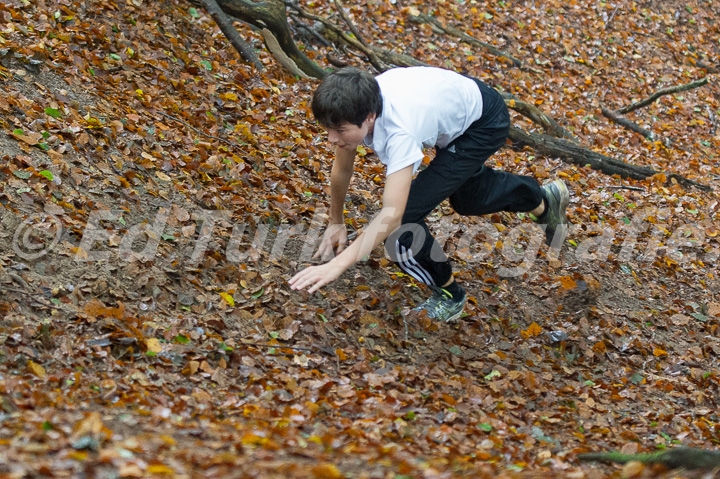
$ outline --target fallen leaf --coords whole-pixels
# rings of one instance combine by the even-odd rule
[[[150,338],[146,340],[146,344],[148,351],[150,351],[154,353],[159,353],[163,351],[163,349],[162,345],[158,339],[156,338]]]
[[[46,378],[47,374],[46,375],[46,370],[40,365],[31,360],[29,361],[28,362],[28,367],[33,374],[38,377],[42,379]]]
[[[317,479],[339,479],[343,477],[339,470],[335,465],[328,463],[323,463],[315,466],[311,469],[313,476]]]

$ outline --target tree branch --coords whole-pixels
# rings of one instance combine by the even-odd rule
[[[232,24],[232,22],[219,6],[216,0],[201,0],[203,6],[215,21],[222,32],[236,50],[246,62],[253,64],[258,71],[262,71],[264,67],[255,54],[252,47],[240,37],[239,33]]]
[[[312,78],[300,70],[294,61],[286,55],[273,34],[269,29],[263,27],[262,34],[268,49],[283,67],[290,73],[303,79],[309,79]]]
[[[505,96],[512,96],[510,95],[504,95],[506,106],[525,116],[534,122],[542,126],[546,134],[556,137],[561,138],[567,137],[572,138],[570,134],[552,118],[533,105],[513,98],[505,98]]]
[[[625,114],[653,103],[655,100],[664,95],[690,90],[704,85],[708,83],[707,76],[701,79],[690,83],[667,88],[659,90],[651,95],[650,97],[617,110],[621,114]]]
[[[335,6],[343,19],[348,26],[355,37],[365,48],[365,51],[372,65],[380,72],[388,70],[388,66],[383,63],[377,56],[368,43],[362,37],[352,21],[344,10],[344,7],[340,0],[334,0]]]
[[[514,57],[491,45],[481,41],[454,27],[442,25],[437,19],[425,14],[421,14],[416,16],[412,15],[409,18],[417,23],[426,23],[436,27],[438,29],[443,33],[457,37],[469,44],[481,47],[488,50],[496,56],[507,59],[518,68],[526,68],[523,62],[519,59]],[[539,71],[533,69],[529,69],[538,73]]]
[[[661,172],[648,167],[633,165],[595,152],[573,142],[563,139],[536,133],[529,133],[511,125],[510,132],[510,139],[518,144],[531,146],[537,151],[548,156],[558,157],[580,166],[588,166],[609,175],[619,175],[626,178],[642,180],[660,173],[664,173],[666,177],[675,179],[684,186],[693,186],[705,191],[710,191],[711,188],[677,174]]]
[[[601,110],[604,116],[611,120],[613,122],[641,135],[647,139],[651,141],[655,141],[655,137],[654,133],[648,130],[641,127],[635,123],[625,118],[623,118],[616,112],[606,108],[602,108]]]

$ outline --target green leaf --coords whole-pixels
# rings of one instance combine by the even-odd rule
[[[173,235],[169,234],[164,234],[161,236],[163,240],[168,241],[173,241],[176,239]]]
[[[630,266],[623,264],[620,267],[620,268],[624,273],[628,274],[632,274],[632,269]]]
[[[24,170],[17,170],[13,172],[14,175],[19,178],[24,180],[29,179],[32,175],[32,173],[28,171]]]
[[[157,356],[157,353],[156,353],[152,351],[146,351],[146,356]]]
[[[691,313],[690,316],[691,316],[698,320],[702,322],[704,322],[708,321],[708,317],[705,315],[701,313],[696,313]]]
[[[638,385],[642,383],[644,379],[644,378],[641,374],[637,373],[636,373],[631,376],[630,380],[633,384]]]
[[[206,70],[211,71],[212,71],[212,65],[209,61],[205,60],[203,60],[199,62],[199,63],[204,66]]]
[[[44,177],[49,181],[53,181],[54,178],[53,173],[47,170],[43,170],[39,172],[39,176],[40,175]]]
[[[13,134],[16,135],[24,135],[24,130],[20,129],[15,129],[14,131],[13,129]]]
[[[48,115],[54,118],[58,119],[63,117],[63,114],[57,109],[48,107],[44,109],[44,112]]]
[[[221,342],[220,347],[222,350],[227,351],[232,351],[235,349],[227,345],[223,342]]]
[[[479,425],[480,429],[486,432],[489,432],[493,430],[492,425],[491,425],[487,423],[483,423]]]
[[[278,332],[274,331],[273,331],[269,333],[270,337],[274,339],[278,338],[279,334]]]
[[[485,380],[491,380],[492,378],[501,376],[501,374],[499,371],[495,370],[494,370],[484,377]]]
[[[264,291],[264,287],[263,287],[256,293],[250,296],[254,299],[256,299],[263,295]]]
[[[44,421],[42,424],[42,427],[43,431],[49,431],[54,429],[53,425],[48,421]]]
[[[416,415],[414,411],[409,411],[405,414],[404,418],[408,420],[414,420]]]
[[[109,54],[110,58],[114,60],[119,61],[121,60],[121,57],[119,55],[115,54]]]
[[[193,8],[191,8],[189,9],[189,13],[193,18],[197,18],[196,19],[200,17],[199,13],[198,13],[197,9]]]
[[[460,357],[462,357],[463,353],[461,349],[456,345],[451,347],[450,346],[449,351],[454,355]]]
[[[186,336],[181,334],[177,334],[173,339],[173,342],[181,344],[186,344],[190,343],[191,339]]]

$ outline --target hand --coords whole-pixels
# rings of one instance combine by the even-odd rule
[[[313,293],[322,287],[338,278],[345,270],[332,261],[321,265],[308,267],[294,275],[289,281],[292,290],[298,290],[308,288],[308,293]]]
[[[345,225],[341,223],[337,224],[330,224],[324,233],[317,251],[313,257],[316,258],[328,259],[332,257],[334,251],[337,255],[344,250],[347,245],[347,230]],[[335,252],[335,247],[337,244],[337,249]]]

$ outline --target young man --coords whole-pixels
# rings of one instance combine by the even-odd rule
[[[337,255],[328,263],[303,269],[289,281],[292,289],[307,289],[312,293],[333,280],[383,241],[391,258],[403,271],[431,288],[433,295],[415,310],[426,310],[429,317],[443,321],[454,320],[462,314],[466,300],[465,290],[453,279],[450,262],[430,233],[423,218],[448,197],[453,208],[461,215],[484,215],[500,211],[528,212],[535,221],[545,226],[546,242],[559,247],[567,232],[566,208],[569,202],[569,191],[560,179],[540,187],[535,179],[491,169],[483,163],[505,143],[509,133],[510,117],[504,101],[498,92],[481,82],[450,71],[431,67],[410,67],[390,70],[376,77],[354,68],[345,68],[327,76],[314,94],[312,108],[316,120],[327,129],[329,141],[335,146],[336,157],[331,172],[330,224],[324,234],[315,257],[328,257],[336,249]],[[343,211],[357,148],[364,141],[387,167],[382,209],[349,247]],[[413,178],[424,157],[424,147],[435,147],[436,155],[427,167]]]

